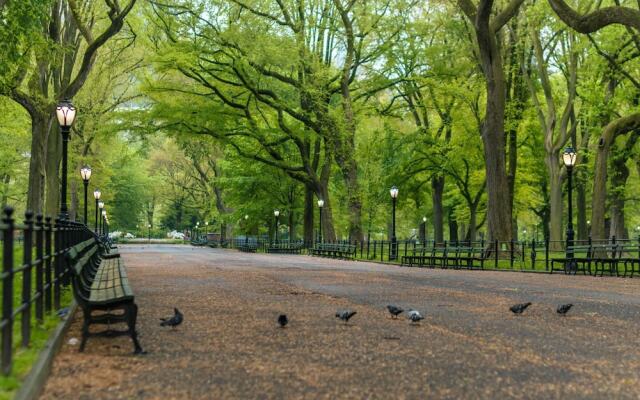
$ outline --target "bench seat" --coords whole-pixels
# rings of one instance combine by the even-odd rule
[[[118,301],[134,300],[133,292],[129,284],[124,266],[120,262],[121,258],[111,258],[103,259],[97,271],[91,286],[89,302],[97,304],[101,304]]]
[[[133,342],[135,354],[144,353],[139,343],[135,328],[137,317],[138,308],[134,301],[134,295],[128,279],[123,260],[118,253],[107,253],[104,245],[95,238],[91,238],[71,248],[66,251],[66,258],[71,267],[71,279],[74,297],[83,312],[82,340],[80,346],[80,352],[84,351],[85,345],[90,336],[103,336],[112,337],[124,335],[130,336]],[[127,330],[115,330],[109,329],[98,332],[89,332],[89,325],[96,324],[110,325],[124,322],[127,326]],[[112,313],[120,309],[122,313]],[[101,312],[94,315],[94,311]]]

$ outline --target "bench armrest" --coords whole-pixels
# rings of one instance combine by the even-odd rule
[[[120,253],[107,253],[101,256],[103,257],[101,258],[105,259],[109,259],[120,258]]]

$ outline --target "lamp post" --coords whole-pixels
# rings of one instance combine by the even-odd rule
[[[101,192],[99,189],[95,189],[93,193],[95,201],[95,228],[94,230],[97,235],[98,232],[98,221],[99,205],[99,201],[101,196]]]
[[[84,190],[84,224],[88,226],[88,204],[87,206],[88,198],[88,186],[91,175],[91,167],[84,165],[80,170],[81,177],[83,182]]]
[[[279,219],[280,211],[278,210],[274,210],[275,222],[275,244],[278,244],[278,231]]]
[[[104,207],[104,203],[101,199],[99,202],[98,200],[99,215],[100,216],[98,230],[98,234],[101,234],[102,230],[102,214]]]
[[[248,237],[249,233],[248,220],[249,217],[248,214],[245,214],[244,218],[245,222],[245,246],[248,246]]]
[[[423,216],[422,220],[422,224],[421,228],[422,232],[421,231],[422,241],[425,246],[426,244],[426,229],[427,217],[425,216]]]
[[[318,242],[321,243],[322,241],[322,216],[324,204],[324,200],[320,199],[317,202],[319,209],[319,219],[318,238]]]
[[[151,224],[148,224],[148,240],[150,243],[150,234]]]
[[[106,229],[106,210],[103,209],[102,212],[102,230],[101,234],[104,235],[105,235]]]
[[[60,218],[65,220],[68,219],[67,199],[66,195],[67,189],[67,158],[70,129],[75,119],[76,113],[76,109],[69,100],[63,100],[56,106],[56,114],[61,131],[63,143],[62,154],[61,190],[60,205]]]
[[[390,190],[390,194],[392,199],[392,229],[391,246],[391,250],[389,256],[389,260],[395,260],[397,257],[396,245],[397,241],[396,236],[396,203],[399,191],[397,187],[393,186]]]
[[[572,171],[576,162],[577,154],[572,147],[567,147],[562,154],[562,158],[567,171],[568,197],[568,220],[566,234],[566,244],[567,248],[566,251],[567,259],[571,260],[574,255],[572,247],[574,243],[574,235],[572,219]],[[568,260],[571,264],[569,266],[569,270],[573,269],[573,262]]]

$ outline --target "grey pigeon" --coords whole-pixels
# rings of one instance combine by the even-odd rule
[[[398,307],[394,305],[387,305],[387,308],[389,312],[392,316],[392,318],[395,318],[404,311],[403,309]]]
[[[424,319],[424,318],[418,311],[414,310],[410,310],[407,314],[407,318],[413,323],[416,323]]]
[[[176,308],[174,308],[174,316],[170,318],[160,318],[161,321],[160,326],[169,326],[173,328],[181,324],[182,323],[184,318],[182,313]]]
[[[514,313],[515,314],[521,314],[533,303],[529,302],[526,302],[528,303],[517,304],[510,307],[510,311]]]
[[[349,320],[351,318],[358,312],[355,311],[347,310],[344,310],[336,312],[335,317],[341,319],[346,324]]]
[[[61,318],[63,318],[67,316],[70,310],[69,307],[66,307],[59,310],[58,310],[56,314]]]
[[[277,320],[281,328],[284,328],[288,323],[288,319],[286,315],[285,314],[281,314],[280,316],[279,314],[278,320]]]
[[[563,315],[567,314],[569,310],[573,307],[573,304],[569,304],[566,304],[558,306],[557,310],[556,310],[558,314]]]

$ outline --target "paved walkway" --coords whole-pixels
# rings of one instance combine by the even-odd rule
[[[177,399],[368,398],[372,399],[479,398],[638,398],[640,394],[640,295],[640,280],[480,271],[425,270],[298,256],[247,254],[229,250],[163,245],[125,246],[121,248],[140,309],[138,331],[147,356],[132,356],[129,339],[90,339],[85,354],[77,353],[77,346],[64,344],[42,398],[117,399]],[[389,303],[421,310],[427,317],[420,326],[411,326],[406,319],[391,320],[383,307]],[[175,305],[185,313],[185,323],[174,331],[158,327],[158,318],[171,314]],[[359,312],[346,327],[332,316],[338,308],[351,308]],[[535,303],[522,317],[512,316],[507,307],[520,301],[531,301]],[[556,304],[574,302],[576,308],[565,318],[555,315]],[[287,329],[276,328],[276,317],[284,311],[292,321]],[[77,315],[66,340],[80,335],[81,315]]]

